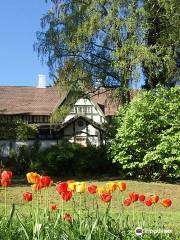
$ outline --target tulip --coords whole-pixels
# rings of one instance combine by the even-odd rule
[[[51,210],[57,210],[58,209],[57,204],[52,204],[51,206]]]
[[[126,183],[124,182],[120,182],[118,185],[119,189],[121,192],[126,190]]]
[[[68,182],[68,190],[73,191],[77,190],[76,189],[76,182]]]
[[[1,178],[4,180],[11,180],[12,176],[12,171],[3,171],[1,175]]]
[[[48,176],[41,176],[40,178],[40,182],[43,187],[47,187],[51,186],[52,182],[52,179]]]
[[[100,196],[102,201],[106,203],[110,202],[112,198],[112,195],[109,193],[102,193],[101,196]]]
[[[96,185],[92,185],[88,187],[88,192],[92,194],[95,194],[97,190],[97,186]]]
[[[72,197],[72,192],[68,191],[64,192],[61,193],[62,200],[67,201],[69,201]]]
[[[161,202],[162,205],[167,208],[168,206],[169,208],[172,204],[172,203],[171,199],[163,199]]]
[[[11,179],[1,179],[1,186],[4,187],[9,187],[11,184]]]
[[[43,184],[42,186],[41,182],[31,185],[32,190],[34,191],[38,191],[42,189],[43,188]]]
[[[139,195],[138,201],[139,200],[141,202],[143,202],[145,199],[145,195]]]
[[[68,188],[68,183],[66,182],[59,182],[56,186],[56,191],[60,194],[63,192],[67,192]]]
[[[108,182],[106,185],[106,189],[110,192],[112,192],[116,190],[118,186],[119,185],[115,182]]]
[[[69,213],[65,213],[64,216],[64,220],[67,221],[72,221],[72,218],[70,214]]]
[[[150,197],[152,201],[152,203],[157,203],[159,200],[159,196],[155,195],[154,195]]]
[[[131,199],[132,202],[138,201],[139,194],[138,194],[134,192],[130,193],[129,194],[129,195]]]
[[[84,193],[86,190],[86,183],[84,182],[76,182],[76,192],[79,193]]]
[[[23,194],[23,198],[24,200],[30,202],[28,201],[32,201],[32,193],[28,192],[26,192]]]
[[[27,179],[28,183],[33,183],[34,184],[39,182],[40,180],[40,175],[35,172],[30,172],[26,174]]]
[[[125,198],[123,202],[124,206],[129,206],[131,203],[132,202],[130,198],[126,198],[126,200]]]
[[[105,192],[109,192],[108,191],[104,186],[102,187],[97,187],[97,193],[100,195]]]
[[[149,199],[145,201],[145,205],[149,207],[150,206],[152,205],[152,201],[150,197]]]

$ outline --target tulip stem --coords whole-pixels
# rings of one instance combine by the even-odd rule
[[[81,211],[82,205],[82,201],[81,192],[80,194],[80,200],[79,198],[80,204],[79,216],[80,226],[80,236],[81,234]]]
[[[134,206],[134,202],[132,203],[133,209],[133,225],[134,223],[134,213],[135,215]]]
[[[7,218],[7,188],[5,186],[5,218]]]
[[[62,222],[64,218],[63,214],[64,216],[64,207],[63,200],[62,198],[61,205],[61,210],[62,220]]]

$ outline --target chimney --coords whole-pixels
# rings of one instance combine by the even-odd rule
[[[40,74],[38,74],[38,77],[37,86],[35,87],[40,88],[46,88],[46,75]]]

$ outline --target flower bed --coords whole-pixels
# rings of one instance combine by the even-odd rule
[[[61,182],[53,183],[51,177],[47,176],[41,176],[37,173],[31,172],[26,175],[28,183],[31,184],[32,191],[23,192],[22,201],[27,204],[26,215],[18,209],[18,212],[13,204],[11,214],[7,210],[7,200],[8,198],[7,189],[11,184],[12,172],[8,171],[4,171],[1,176],[1,183],[4,193],[4,210],[1,219],[0,240],[2,233],[4,239],[36,239],[123,239],[138,239],[141,234],[143,239],[176,239],[177,233],[170,229],[165,225],[161,216],[156,208],[161,208],[164,212],[174,204],[169,197],[165,198],[161,198],[158,194],[146,194],[134,192],[128,192],[126,182],[114,181],[116,182],[106,182],[101,186],[84,182],[77,182],[73,180],[69,180],[65,182]],[[52,194],[51,188],[54,188],[54,193]]]

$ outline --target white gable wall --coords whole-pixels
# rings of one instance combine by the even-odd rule
[[[87,140],[92,144],[97,146],[100,145],[100,140],[101,142],[100,135],[100,130],[96,128],[92,125],[81,118],[79,119],[78,119],[74,122],[73,122],[66,127],[64,129],[63,138],[64,138],[71,142],[80,143],[83,145],[86,145],[87,141],[85,140],[89,139]],[[83,122],[83,126],[79,126],[78,121],[79,121]],[[81,142],[82,140],[82,144]]]
[[[94,104],[91,100],[83,98],[79,98],[81,99],[78,99],[74,105],[74,106],[71,112],[68,116],[65,117],[64,122],[68,121],[69,120],[73,117],[77,115],[77,114],[81,114],[86,116],[87,117],[91,119],[99,124],[101,124],[105,122],[105,117],[101,110],[100,111],[99,107]],[[85,113],[83,107],[87,107],[86,110],[87,110]]]

